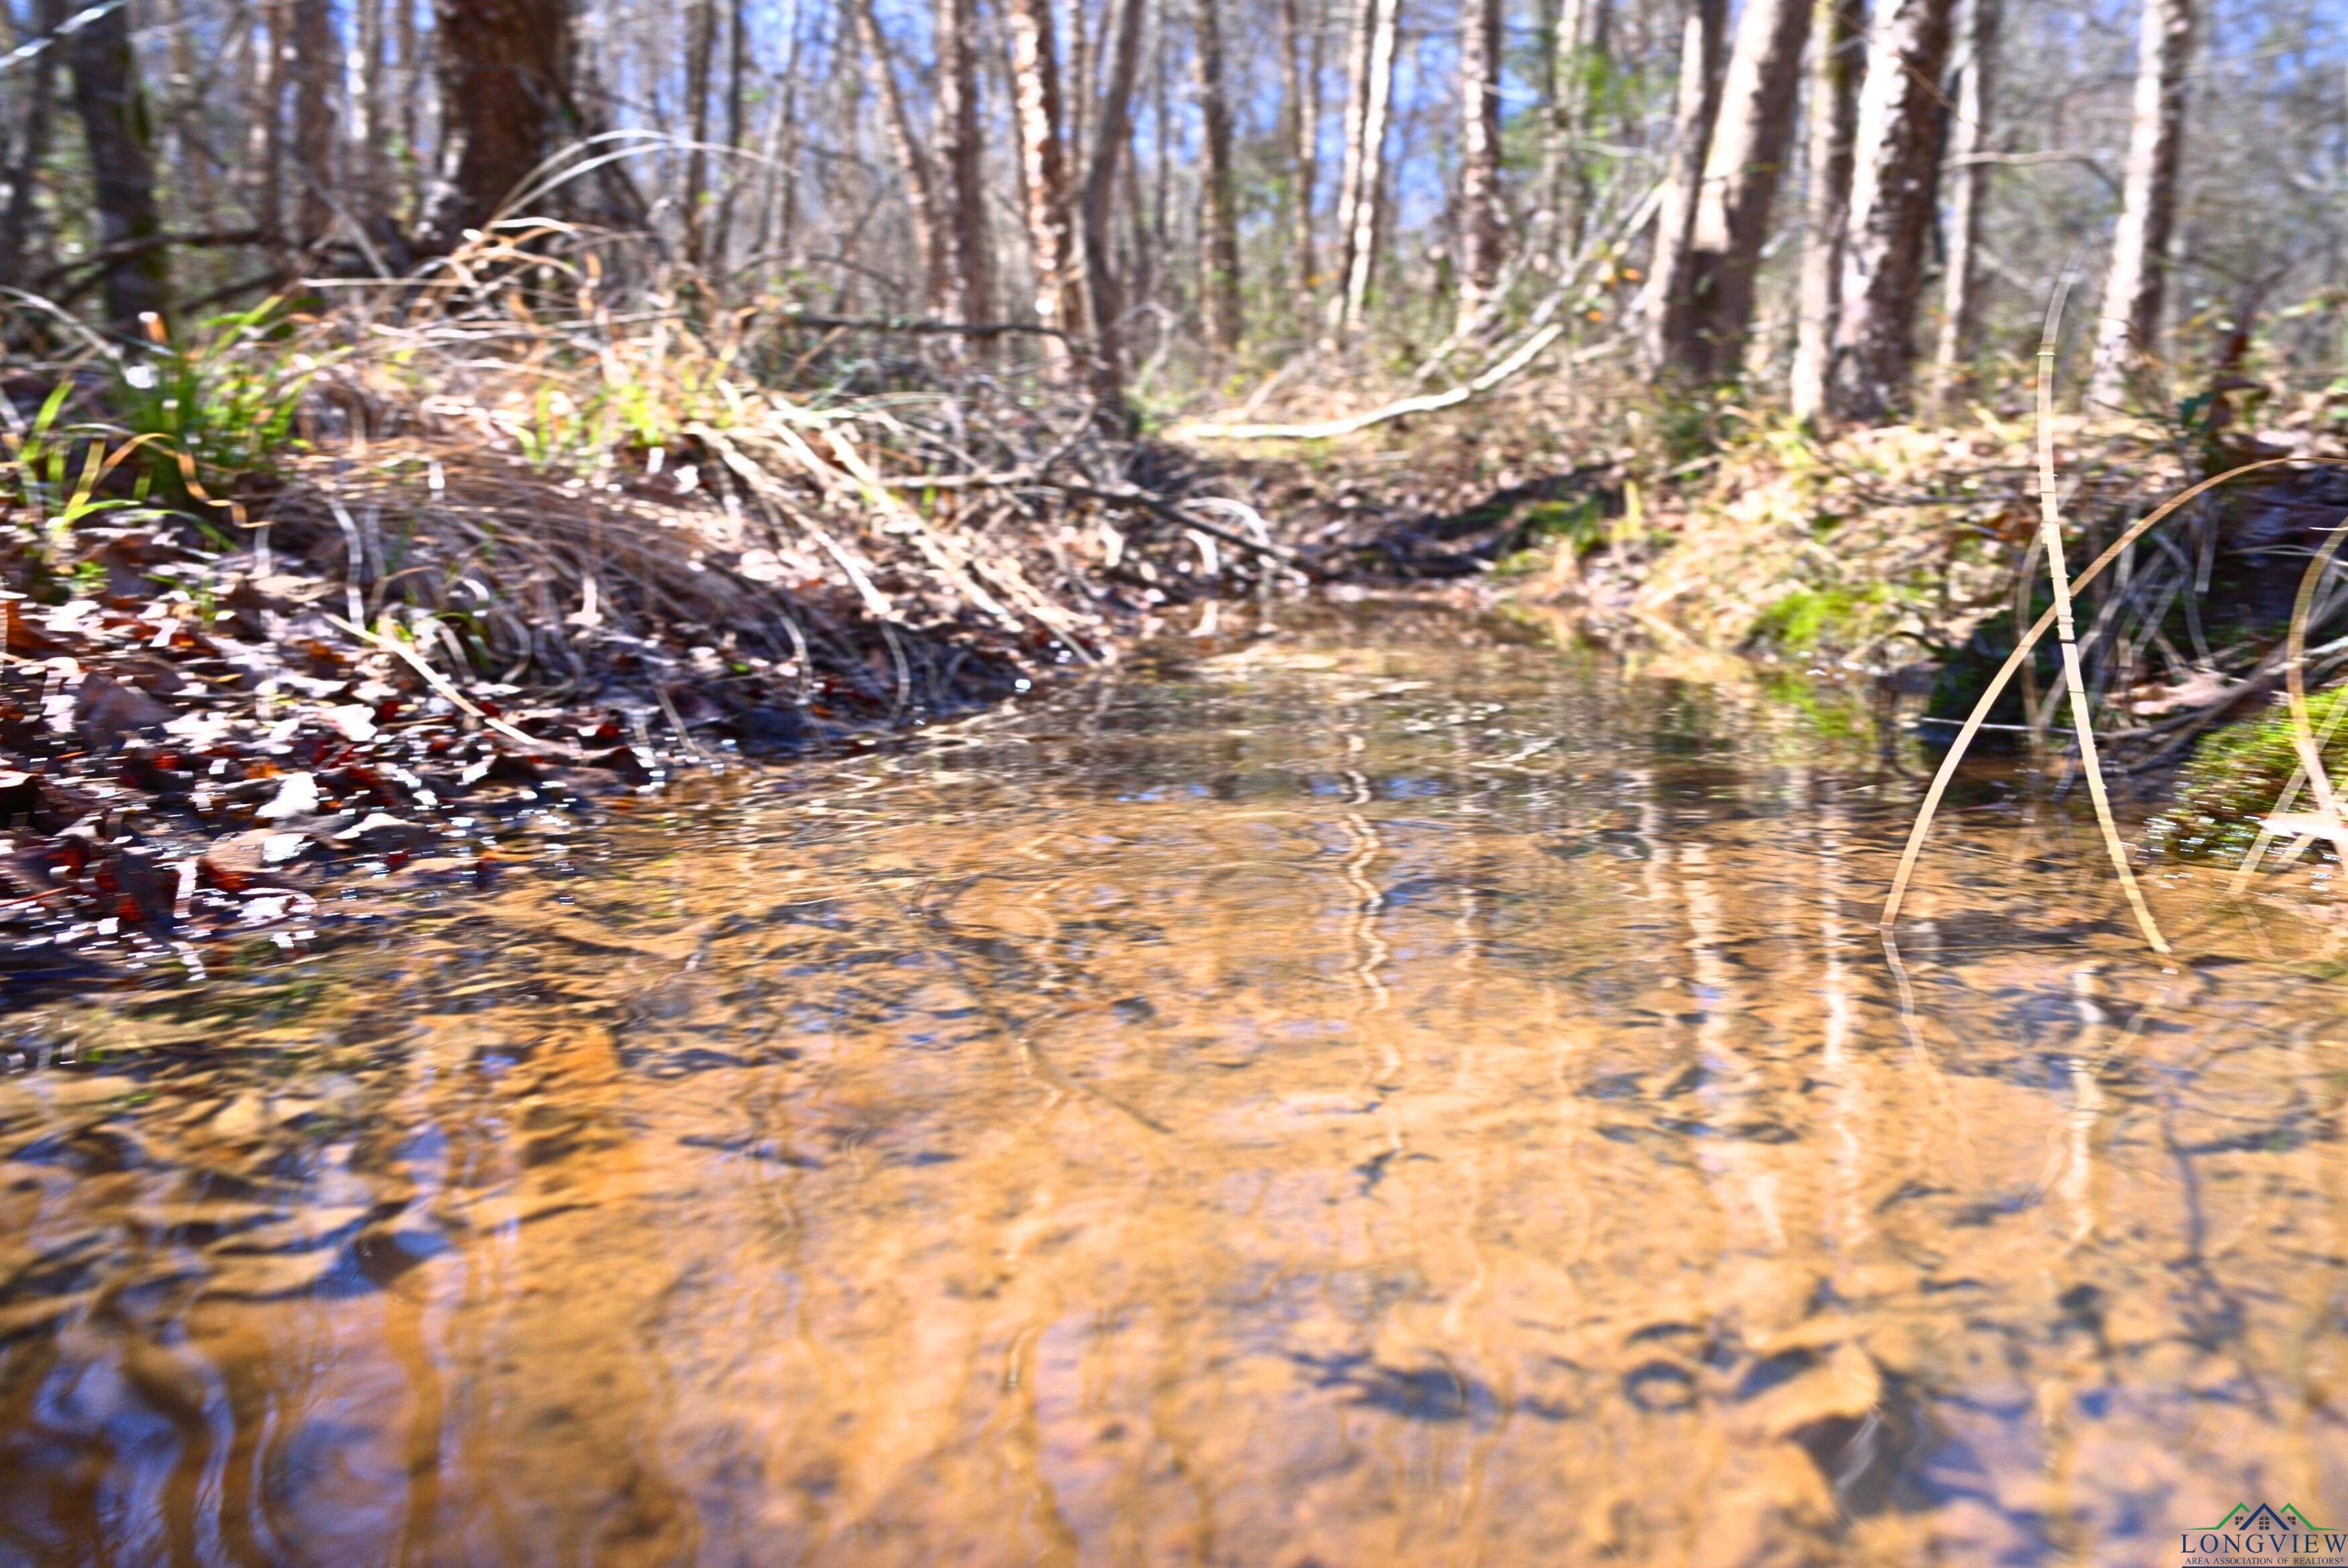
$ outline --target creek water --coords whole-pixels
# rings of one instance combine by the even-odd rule
[[[2164,868],[2148,884],[2183,958],[2147,955],[2075,816],[1982,781],[1958,794],[1916,888],[1896,968],[1873,924],[1920,788],[1915,758],[1828,709],[1503,640],[1450,612],[1387,604],[1265,635],[1187,641],[1130,670],[880,753],[680,785],[588,836],[539,822],[537,866],[301,951],[214,961],[210,979],[22,1007],[0,1021],[0,1563],[1228,1564],[1231,1565],[2173,1563],[2180,1532],[2261,1501],[2348,1520],[2348,1175],[2337,1139],[2348,1081],[2333,900],[2302,875],[2291,906],[2222,904],[2211,873]]]

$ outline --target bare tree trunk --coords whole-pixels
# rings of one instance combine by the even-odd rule
[[[1756,276],[1791,142],[1797,97],[1813,0],[1746,0],[1723,85],[1720,108],[1707,155],[1688,256],[1685,313],[1666,316],[1674,332],[1664,344],[1668,364],[1700,382],[1727,381],[1738,375],[1754,311]]]
[[[1984,155],[1989,150],[2001,0],[1964,0],[1963,40],[1950,166],[1954,177],[1943,281],[1943,313],[1935,355],[1930,401],[1941,409],[1962,384],[1979,347],[1978,254],[1980,231],[1992,169]]]
[[[1501,111],[1499,87],[1502,0],[1463,0],[1461,10],[1460,77],[1461,120],[1459,213],[1459,321],[1463,329],[1479,314],[1492,297],[1501,267],[1502,227],[1499,203]]]
[[[860,36],[869,75],[880,102],[885,133],[905,181],[905,199],[922,269],[923,306],[932,313],[948,312],[951,306],[945,238],[938,221],[936,184],[929,159],[924,156],[871,0],[851,0],[852,21]],[[949,176],[953,151],[952,125],[942,111],[938,128],[942,153],[948,160]]]
[[[1838,327],[1829,384],[1829,411],[1838,418],[1874,422],[1898,416],[1906,409],[1915,354],[1914,329],[1939,160],[1942,104],[1940,86],[1951,42],[1952,0],[1887,0],[1870,36],[1866,78],[1862,87]]]
[[[1082,331],[1082,297],[1074,270],[1070,172],[1063,134],[1065,121],[1051,0],[1008,0],[1013,74],[1037,318],[1045,324],[1072,333]]]
[[[1120,0],[1116,9],[1114,39],[1108,41],[1109,76],[1095,126],[1094,149],[1083,192],[1083,239],[1096,357],[1096,384],[1104,406],[1114,411],[1122,411],[1122,332],[1124,310],[1114,251],[1113,205],[1120,162],[1130,151],[1133,93],[1138,77],[1146,0]]]
[[[1314,212],[1318,179],[1318,138],[1321,115],[1320,79],[1323,0],[1282,0],[1283,55],[1293,196],[1293,249],[1298,305],[1302,308],[1317,284],[1315,253]]]
[[[1241,263],[1232,166],[1232,122],[1224,86],[1224,64],[1218,0],[1195,0],[1195,53],[1205,149],[1203,205],[1205,275],[1203,292],[1209,335],[1215,345],[1227,351],[1238,347],[1242,328]]]
[[[294,141],[297,179],[296,238],[303,250],[314,249],[328,233],[335,219],[331,195],[336,188],[335,146],[336,138],[330,93],[341,65],[330,0],[292,0],[294,102]]]
[[[120,254],[104,271],[104,292],[108,325],[121,333],[138,331],[142,316],[169,317],[170,300],[170,262],[155,197],[150,125],[139,84],[127,12],[118,6],[85,22],[67,41],[76,98],[91,163],[99,244]]]
[[[357,0],[355,26],[357,70],[353,82],[345,131],[345,165],[348,175],[345,199],[355,219],[371,237],[382,234],[391,206],[388,153],[391,133],[386,116],[386,67],[383,0]]]
[[[420,110],[426,97],[429,77],[425,58],[426,51],[417,20],[417,0],[392,0],[397,9],[396,37],[401,87],[397,112],[399,164],[403,185],[399,194],[404,220],[419,220],[424,211],[426,173],[418,147],[422,120]]]
[[[716,32],[716,0],[695,0],[688,15],[685,89],[689,141],[684,201],[686,253],[695,266],[705,268],[708,257],[707,237],[708,168],[706,149],[710,133],[711,90]],[[890,68],[875,37],[871,54],[879,70],[885,76]]]
[[[2097,403],[2116,405],[2157,347],[2161,326],[2168,257],[2173,229],[2187,98],[2186,69],[2193,43],[2196,18],[2193,0],[2145,0],[2130,145],[2124,182],[2123,201],[2101,313],[2088,397]]]
[[[730,0],[727,8],[728,36],[728,60],[726,98],[726,146],[738,156],[727,167],[713,241],[712,271],[721,277],[728,274],[733,255],[737,202],[745,180],[748,176],[748,165],[738,157],[748,147],[747,97],[750,53],[745,24],[746,0]]]
[[[1797,342],[1789,388],[1790,411],[1797,421],[1813,422],[1823,414],[1839,307],[1841,273],[1866,26],[1866,0],[1814,0],[1807,155],[1808,184],[1797,295]]]
[[[446,189],[434,226],[439,244],[453,247],[466,230],[483,228],[574,128],[571,93],[573,52],[570,0],[435,0]]]
[[[274,246],[281,245],[283,232],[283,111],[292,27],[290,0],[259,0],[252,9],[255,46],[255,70],[247,142],[247,156],[252,177],[251,205],[256,226]]]
[[[1384,149],[1391,97],[1398,23],[1398,0],[1359,0],[1350,51],[1351,72],[1338,216],[1341,248],[1340,290],[1333,317],[1337,337],[1350,336],[1361,324],[1374,275],[1377,246],[1379,210],[1384,184]]]
[[[964,321],[991,321],[995,308],[993,256],[987,235],[975,6],[972,0],[939,0],[937,14],[938,65],[937,138],[952,241],[953,308]]]
[[[39,175],[48,147],[55,94],[55,75],[60,52],[53,44],[34,56],[19,140],[8,168],[5,206],[0,204],[0,286],[23,282],[25,254],[34,237]],[[31,32],[36,38],[49,38],[67,18],[66,0],[36,0]]]
[[[1685,0],[1671,159],[1658,208],[1646,296],[1649,359],[1659,365],[1671,360],[1670,347],[1686,333],[1689,252],[1701,184],[1719,103],[1721,56],[1727,0]]]

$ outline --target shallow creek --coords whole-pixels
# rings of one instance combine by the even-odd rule
[[[1920,785],[1913,759],[1750,694],[1505,642],[1448,613],[1397,608],[1212,641],[879,754],[686,784],[484,894],[452,895],[306,954],[266,951],[140,992],[23,1007],[0,1019],[0,1563],[1627,1564],[2176,1563],[2178,1532],[2261,1501],[2348,1522],[2348,1175],[2337,1140],[2348,1072],[2333,906],[2319,886],[2307,914],[2221,907],[2204,872],[2152,879],[2184,961],[2147,957],[2075,819],[1978,784],[1949,815],[1913,896],[1896,969],[1873,925]]]

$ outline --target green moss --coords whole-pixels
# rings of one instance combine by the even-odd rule
[[[1752,640],[1777,646],[1790,651],[1806,652],[1828,643],[1852,644],[1883,608],[1895,602],[1896,596],[1886,584],[1871,584],[1860,589],[1840,585],[1793,590],[1766,610],[1755,620],[1749,634]]]
[[[2257,718],[2217,730],[2203,738],[2179,778],[2174,804],[2151,825],[2155,845],[2183,856],[2239,859],[2257,835],[2259,821],[2275,808],[2298,765],[2289,707],[2279,701]],[[2340,711],[2348,699],[2348,685],[2313,695],[2309,702],[2311,723],[2319,739],[2332,727],[2333,736],[2322,748],[2322,760],[2336,781],[2348,767],[2348,716]],[[2297,809],[2309,809],[2303,787]]]
[[[1800,713],[1815,736],[1830,742],[1863,739],[1872,733],[1871,718],[1863,696],[1847,687],[1824,685],[1804,679],[1791,671],[1776,671],[1765,677],[1762,688],[1770,699]]]

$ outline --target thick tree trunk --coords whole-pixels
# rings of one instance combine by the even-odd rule
[[[1502,228],[1499,201],[1501,113],[1498,79],[1501,67],[1501,0],[1462,0],[1460,45],[1461,170],[1458,206],[1458,319],[1463,329],[1479,315],[1493,295],[1501,268]]]
[[[931,164],[923,153],[884,37],[880,29],[872,0],[851,0],[852,19],[861,43],[868,75],[881,108],[884,130],[904,181],[904,192],[916,249],[922,261],[922,305],[933,313],[952,310],[945,238],[938,221],[936,186]],[[941,150],[951,156],[951,135],[942,113],[940,125]]]
[[[435,0],[446,187],[434,226],[439,245],[453,248],[465,231],[483,228],[576,128],[571,92],[573,52],[570,0]]]
[[[993,256],[987,235],[975,8],[973,0],[937,0],[936,23],[938,69],[937,142],[942,223],[950,238],[950,307],[964,321],[988,321],[995,313]]]
[[[1203,243],[1205,272],[1202,289],[1209,335],[1217,347],[1229,351],[1238,346],[1242,330],[1241,262],[1232,163],[1232,121],[1224,85],[1224,63],[1219,0],[1195,0],[1195,54],[1204,138]]]
[[[1738,375],[1754,311],[1756,277],[1791,142],[1803,54],[1810,26],[1812,0],[1746,0],[1722,89],[1720,110],[1708,152],[1688,255],[1685,312],[1666,316],[1673,330],[1664,345],[1667,365],[1699,382],[1728,381]]]
[[[327,236],[334,220],[333,195],[336,188],[335,130],[331,88],[342,67],[330,0],[292,0],[294,112],[293,140],[295,165],[297,242],[304,251],[316,246]]]
[[[1669,345],[1684,336],[1687,305],[1689,251],[1704,167],[1719,103],[1721,54],[1727,0],[1685,0],[1671,159],[1658,207],[1646,299],[1647,343],[1650,360],[1659,365],[1670,361]]]
[[[1804,237],[1797,289],[1797,342],[1790,379],[1789,405],[1795,419],[1810,423],[1823,415],[1839,304],[1841,275],[1866,28],[1866,0],[1813,0],[1807,153],[1807,177]]]
[[[1104,90],[1095,128],[1093,155],[1083,190],[1082,212],[1085,267],[1092,320],[1097,390],[1104,406],[1117,416],[1123,415],[1122,354],[1123,301],[1114,247],[1113,205],[1120,166],[1130,150],[1133,95],[1138,74],[1142,32],[1146,22],[1146,0],[1119,0],[1114,15],[1115,36],[1107,41],[1109,79]]]
[[[2187,99],[2186,68],[2191,52],[2196,21],[2194,0],[2144,0],[2130,146],[2124,180],[2123,201],[2100,317],[2088,396],[2094,402],[2116,405],[2157,347],[2161,326],[2168,250],[2172,236]]]
[[[1318,139],[1321,114],[1320,80],[1323,13],[1321,0],[1282,0],[1286,97],[1293,195],[1293,251],[1297,303],[1301,309],[1318,284],[1314,222],[1318,179]]]
[[[1934,361],[1931,400],[1937,409],[1960,390],[1979,348],[1978,255],[1981,227],[1992,169],[1984,155],[1990,148],[2001,0],[1964,0],[1963,41],[1949,168],[1953,179],[1943,279],[1943,313]]]
[[[1036,316],[1041,323],[1072,334],[1082,332],[1082,297],[1073,263],[1071,179],[1063,132],[1065,122],[1051,0],[1008,0],[1015,106]]]
[[[1340,291],[1332,321],[1338,337],[1349,336],[1361,323],[1374,278],[1384,177],[1384,149],[1391,97],[1398,24],[1398,0],[1358,0],[1349,56],[1350,88],[1345,120],[1345,143],[1341,173],[1338,219],[1341,248]]]
[[[40,172],[49,144],[55,92],[55,76],[60,51],[52,45],[34,56],[26,89],[24,118],[7,169],[5,200],[0,200],[0,285],[18,285],[24,282],[25,257],[33,238]],[[66,0],[36,0],[30,31],[35,38],[47,38],[67,19]]]
[[[77,103],[92,168],[99,245],[121,252],[104,272],[104,297],[109,325],[117,332],[136,333],[143,316],[169,317],[170,299],[170,257],[160,242],[162,230],[156,201],[149,123],[139,79],[127,11],[116,7],[84,24],[68,41]]]
[[[1874,422],[1897,417],[1906,411],[1915,354],[1914,332],[1925,245],[1932,218],[1943,107],[1940,85],[1950,47],[1952,0],[1887,0],[1871,33],[1859,118],[1840,313],[1829,386],[1829,411],[1838,418]]]

